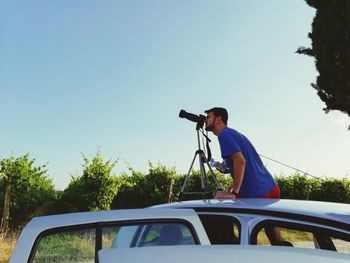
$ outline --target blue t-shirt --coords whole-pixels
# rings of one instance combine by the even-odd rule
[[[245,172],[242,184],[239,193],[241,197],[262,197],[266,194],[272,191],[276,184],[272,176],[263,164],[261,159],[252,144],[244,135],[233,129],[226,127],[219,133],[218,138],[219,140],[222,157],[231,171],[232,178],[233,176],[233,163],[230,157],[233,153],[241,152],[246,160]]]

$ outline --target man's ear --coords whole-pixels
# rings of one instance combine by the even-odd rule
[[[220,123],[222,122],[222,117],[221,116],[217,116],[215,119],[215,122]]]

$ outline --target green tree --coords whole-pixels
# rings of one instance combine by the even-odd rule
[[[140,172],[136,171],[130,167],[129,168],[131,175],[124,173],[120,176],[121,184],[118,193],[115,197],[113,203],[113,208],[117,209],[124,208],[135,208],[144,207],[157,204],[166,203],[169,195],[169,186],[174,178],[175,178],[176,172],[174,168],[167,168],[166,166],[159,164],[155,166],[149,161],[149,172],[145,175]]]
[[[300,47],[296,53],[304,54],[315,57],[316,61],[316,67],[319,73],[316,83],[311,84],[317,91],[318,96],[326,105],[325,112],[327,113],[332,110],[338,110],[350,116],[350,25],[350,0],[306,0],[307,4],[316,9],[316,13],[312,25],[312,32],[308,34],[313,43],[311,48]]]
[[[9,222],[12,228],[21,224],[31,217],[38,207],[50,201],[55,200],[56,194],[52,181],[48,178],[46,165],[38,166],[34,166],[35,159],[30,159],[28,153],[23,156],[18,158],[11,157],[0,161],[0,171],[1,175],[0,182],[0,188],[4,190],[5,195],[0,195],[1,204],[4,202],[2,222],[3,228],[7,228]]]
[[[83,174],[80,176],[73,176],[71,182],[62,194],[62,199],[70,203],[76,207],[78,211],[99,210],[108,210],[118,189],[119,180],[111,173],[117,162],[110,160],[105,163],[99,150],[98,153],[90,161],[84,154],[83,157],[84,161],[83,166]]]

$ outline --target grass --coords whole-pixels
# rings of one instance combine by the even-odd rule
[[[95,239],[93,233],[75,232],[76,233],[62,234],[58,234],[51,236],[44,237],[38,249],[34,262],[46,262],[56,260],[55,262],[70,262],[71,259],[86,259],[85,262],[94,262],[94,250],[95,246],[94,239]],[[0,263],[4,263],[8,262],[15,246],[19,233],[17,232],[10,233],[0,233]]]
[[[95,251],[95,233],[92,231],[71,231],[73,232],[62,233],[58,233],[48,236],[44,237],[39,244],[35,257],[33,262],[73,262],[80,261],[87,262],[94,261]]]
[[[308,232],[295,230],[289,229],[280,228],[281,234],[284,240],[291,242],[295,244],[299,242],[313,242],[313,237],[312,233]],[[260,245],[268,245],[271,243],[270,242],[266,235],[264,230],[261,230],[258,235],[257,240],[258,238],[257,243]]]
[[[0,252],[1,250],[0,257],[0,263],[3,263],[8,262],[13,250],[15,246],[16,241],[18,236],[18,233],[14,232],[16,233],[0,233]]]

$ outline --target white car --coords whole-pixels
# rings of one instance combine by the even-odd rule
[[[306,262],[350,262],[350,204],[344,204],[308,201],[264,199],[239,199],[235,200],[208,200],[188,201],[155,206],[151,208],[75,213],[33,218],[24,228],[9,262],[136,262],[140,260],[144,262],[191,262],[199,260],[203,263],[231,258],[236,258],[250,262],[261,262],[263,257],[268,258],[268,262],[295,262],[299,260]]]

